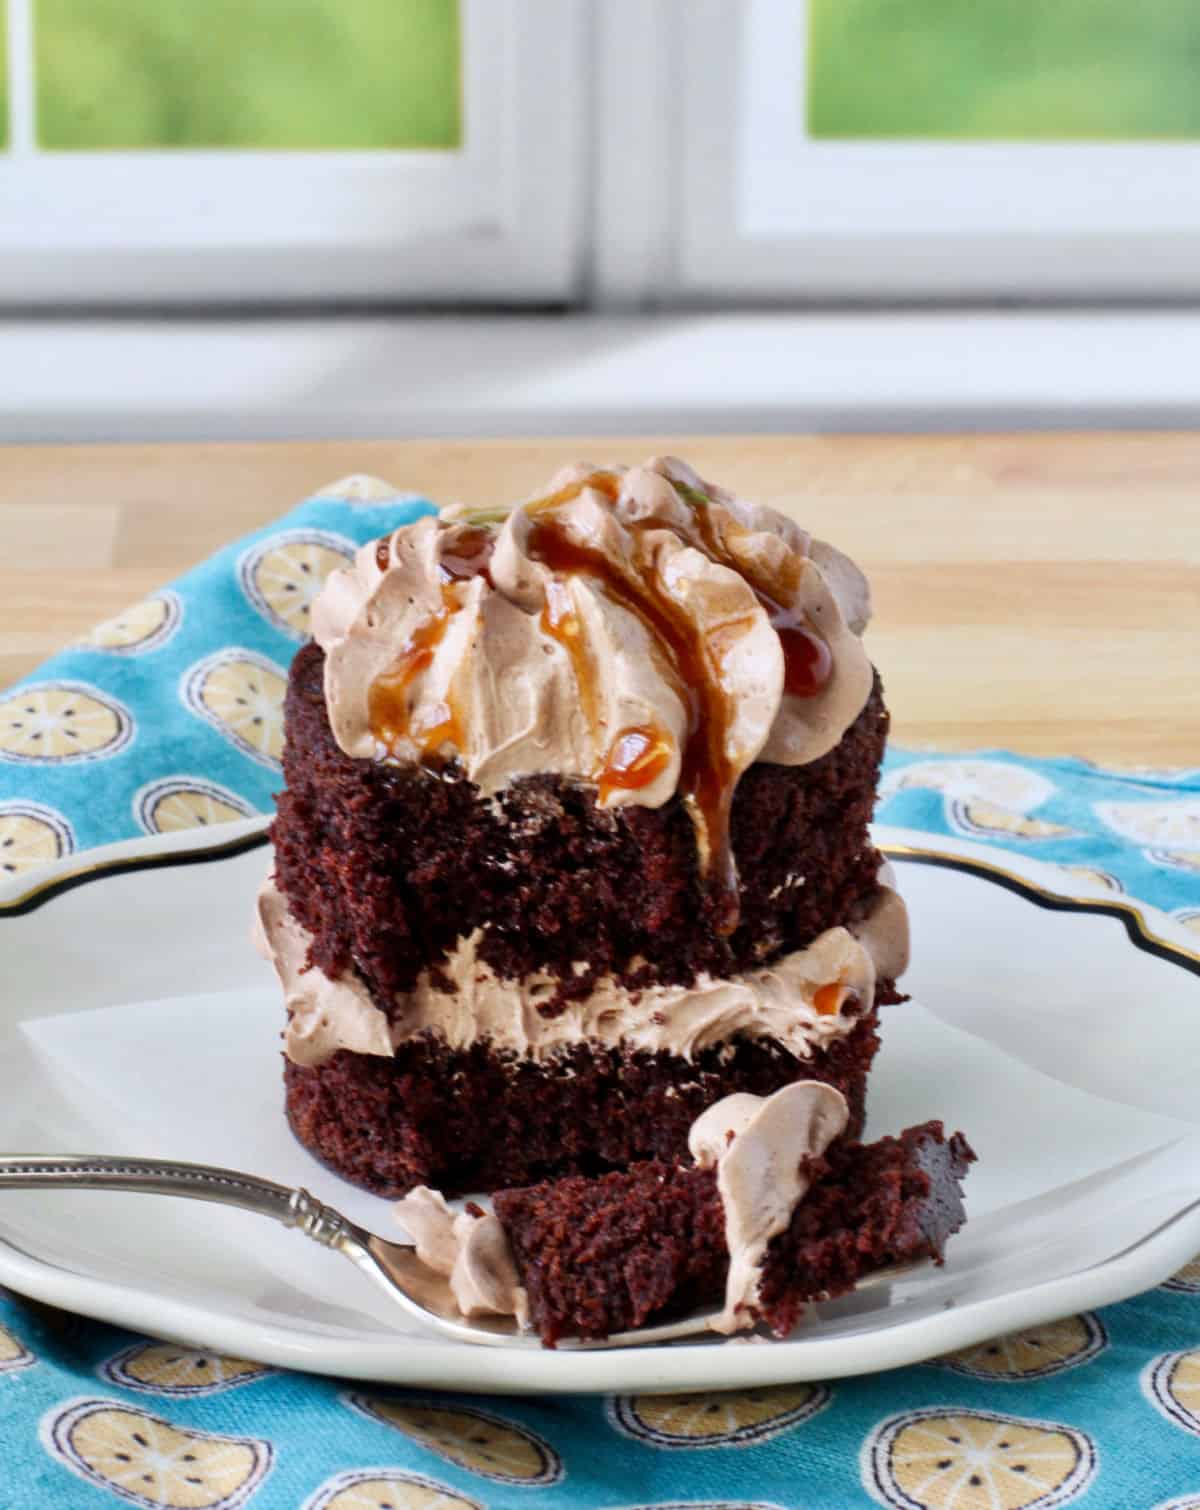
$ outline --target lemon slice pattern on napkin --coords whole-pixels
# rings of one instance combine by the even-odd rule
[[[1200,797],[1182,797],[1169,800],[1102,802],[1094,804],[1094,812],[1106,826],[1125,839],[1142,846],[1142,855],[1153,865],[1190,874],[1200,874]]]
[[[1067,826],[1013,812],[995,803],[977,798],[972,800],[950,800],[948,811],[952,825],[964,834],[973,836],[1011,838],[1034,840],[1070,837],[1075,831]]]
[[[312,604],[328,576],[352,560],[356,547],[353,541],[326,531],[299,530],[283,533],[255,546],[242,557],[238,566],[238,577],[247,600],[269,622],[294,639],[303,640],[309,636]]]
[[[281,667],[253,651],[232,646],[202,660],[185,673],[180,689],[184,705],[252,759],[277,769],[281,761],[283,742],[283,705],[286,688],[286,674]]]
[[[104,1363],[100,1370],[103,1377],[126,1389],[167,1396],[203,1396],[221,1392],[254,1382],[274,1374],[276,1370],[264,1364],[166,1343],[146,1342],[127,1348]]]
[[[1163,868],[1181,871],[1187,873],[1200,875],[1200,848],[1189,850],[1185,849],[1171,850],[1152,847],[1142,851],[1150,862]]]
[[[107,1399],[81,1399],[51,1413],[43,1420],[41,1435],[46,1450],[80,1478],[148,1510],[237,1510],[248,1501],[273,1465],[273,1449],[267,1441],[178,1427],[166,1420]]]
[[[127,747],[135,730],[129,712],[119,701],[91,686],[71,680],[28,684],[0,699],[0,761],[39,766],[107,759]]]
[[[973,837],[1028,841],[1070,838],[1077,831],[1063,824],[1028,815],[1034,809],[1055,795],[1056,787],[1041,774],[1021,766],[993,760],[916,761],[886,773],[880,785],[881,802],[905,791],[926,790],[941,794],[944,819],[952,831]]]
[[[1186,1293],[1200,1294],[1200,1254],[1193,1259],[1164,1283],[1163,1288]]]
[[[67,820],[53,809],[40,803],[19,801],[0,802],[0,877],[38,869],[74,851],[75,845],[73,832]]]
[[[1200,1436],[1200,1349],[1165,1354],[1150,1361],[1143,1373],[1142,1385],[1147,1397],[1164,1417],[1187,1432]]]
[[[670,1501],[656,1501],[638,1504],[614,1507],[614,1510],[785,1510],[776,1502],[736,1500]]]
[[[864,1485],[878,1502],[896,1510],[1045,1510],[1070,1503],[1084,1492],[1096,1473],[1096,1451],[1090,1436],[1071,1427],[977,1410],[935,1407],[906,1413],[883,1422],[864,1444],[862,1463]]]
[[[117,655],[142,654],[162,647],[173,637],[181,622],[183,611],[180,596],[167,588],[129,607],[91,630],[82,643],[85,647]]]
[[[29,1367],[36,1361],[35,1357],[14,1334],[4,1327],[0,1326],[0,1374],[5,1374]]]
[[[617,1430],[654,1447],[687,1449],[736,1446],[767,1440],[813,1417],[828,1405],[833,1395],[824,1385],[799,1384],[714,1393],[616,1396],[609,1403],[609,1420]]]
[[[1023,1382],[1047,1377],[1079,1366],[1092,1360],[1109,1344],[1100,1320],[1090,1312],[1081,1314],[1036,1326],[948,1354],[939,1360],[945,1367],[970,1377],[1005,1382]]]
[[[180,776],[159,779],[140,789],[134,796],[133,805],[138,824],[148,833],[166,833],[217,825],[253,815],[254,810],[246,801],[227,788],[199,777]]]
[[[1083,864],[1066,864],[1059,867],[1064,873],[1093,883],[1115,894],[1123,894],[1125,889],[1120,879],[1108,871],[1095,866]]]
[[[301,1510],[485,1510],[479,1503],[428,1477],[388,1469],[363,1469],[340,1474],[325,1484],[305,1502]]]
[[[353,1393],[344,1397],[345,1403],[358,1412],[395,1429],[447,1461],[490,1480],[517,1485],[547,1485],[562,1479],[564,1470],[561,1458],[551,1445],[527,1427],[473,1407],[444,1405],[433,1401],[398,1399]]]

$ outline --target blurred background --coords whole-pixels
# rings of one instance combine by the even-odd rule
[[[688,429],[969,428],[1023,425],[1194,423],[1200,398],[1200,7],[1174,0],[720,0],[0,0],[0,438],[36,440],[439,434]]]
[[[34,139],[44,149],[258,148],[308,150],[459,148],[462,142],[461,53],[458,6],[455,0],[253,0],[235,4],[182,0],[35,0],[32,8]]]
[[[1182,0],[1148,0],[1136,6],[1119,0],[969,0],[813,0],[808,13],[811,40],[807,98],[809,131],[818,138],[883,138],[912,137],[1014,141],[1187,139],[1200,130],[1200,10]]]
[[[33,0],[35,141],[47,149],[248,148],[299,149],[454,149],[462,145],[462,44],[458,0],[247,0],[235,5],[202,0]],[[1052,8],[1029,0],[905,0],[797,0],[788,21],[809,31],[808,80],[798,81],[797,106],[816,138],[909,138],[1021,140],[1187,138],[1200,128],[1200,11],[1177,0],[1153,0],[1135,7],[1118,0],[1063,0]]]

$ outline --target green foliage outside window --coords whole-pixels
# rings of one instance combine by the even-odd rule
[[[454,148],[462,141],[459,16],[456,0],[34,0],[38,143],[52,149],[221,148],[313,149]]]
[[[808,131],[816,138],[998,140],[1092,140],[1185,139],[1200,137],[1200,5],[1194,0],[809,0]]]

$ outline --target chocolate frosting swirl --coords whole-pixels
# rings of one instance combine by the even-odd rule
[[[755,759],[797,766],[824,756],[861,712],[871,689],[871,669],[858,639],[869,616],[868,590],[857,566],[780,514],[714,487],[671,458],[627,470],[572,467],[555,477],[546,495],[512,509],[482,551],[479,526],[465,511],[450,509],[397,530],[385,544],[363,547],[352,566],[332,575],[312,610],[312,632],[326,653],[326,698],[337,744],[352,757],[412,760],[453,753],[485,795],[522,776],[545,771],[598,780],[615,739],[627,729],[656,728],[664,745],[664,759],[644,783],[605,790],[604,804],[661,806],[678,788],[690,710],[670,654],[648,619],[613,589],[613,578],[636,573],[693,633],[726,708],[720,753],[733,780]],[[782,639],[755,584],[771,584],[786,615],[805,620],[830,651],[829,676],[811,696],[786,691]],[[419,661],[406,682],[406,728],[385,732],[374,713],[371,689],[407,655]],[[612,565],[610,571],[559,571],[538,556],[537,538],[551,518],[558,536]],[[426,646],[414,642],[435,621],[440,631]]]

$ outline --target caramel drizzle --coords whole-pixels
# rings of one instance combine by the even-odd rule
[[[442,605],[430,618],[418,625],[392,665],[373,680],[368,694],[368,718],[373,735],[393,756],[405,740],[415,745],[420,759],[428,763],[447,741],[460,750],[465,742],[458,711],[450,700],[440,706],[445,715],[435,724],[414,728],[412,724],[411,690],[416,678],[428,669],[452,619],[459,607],[451,588],[442,584]]]
[[[368,721],[374,737],[394,756],[400,744],[407,741],[415,745],[421,762],[432,765],[447,743],[460,751],[465,747],[465,735],[460,711],[450,693],[437,710],[442,716],[435,722],[412,726],[412,686],[418,676],[428,669],[454,615],[461,609],[454,586],[479,574],[491,585],[489,565],[496,536],[488,529],[472,526],[456,531],[452,539],[453,549],[443,550],[438,565],[442,604],[429,619],[418,625],[392,665],[374,679],[368,694]],[[391,563],[391,537],[385,537],[376,545],[376,564],[384,572]]]
[[[617,790],[640,790],[653,783],[669,765],[672,745],[660,729],[650,726],[636,726],[619,732],[590,775],[598,784],[602,805]],[[546,582],[546,602],[541,615],[541,625],[544,632],[562,646],[570,659],[586,725],[597,735],[601,723],[599,711],[595,669],[566,582],[557,576]]]
[[[489,567],[497,537],[491,530],[475,525],[455,529],[452,538],[452,549],[443,549],[439,562],[439,573],[443,582],[464,581],[482,575],[490,588],[493,584]]]
[[[619,732],[591,774],[598,785],[602,805],[615,792],[621,790],[640,790],[652,784],[669,765],[672,746],[666,735],[654,726],[635,726]],[[571,662],[584,720],[593,733],[599,732],[600,724],[595,670],[584,641],[579,620],[564,581],[552,577],[546,584],[547,601],[541,616],[542,629],[565,649]]]
[[[583,637],[581,624],[571,599],[569,588],[564,581],[553,578],[546,583],[546,601],[540,620],[543,631],[563,648],[569,658],[579,695],[580,707],[586,725],[595,735],[599,727],[599,715],[595,669]]]
[[[619,731],[591,774],[598,785],[601,804],[619,790],[640,790],[652,784],[670,764],[671,744],[661,730],[646,725]],[[542,629],[562,646],[571,661],[585,723],[596,735],[600,727],[596,673],[565,581],[555,576],[546,583],[547,600],[541,616]],[[596,490],[614,503],[619,495],[620,479],[617,474],[599,470],[527,506],[531,516],[547,514],[578,497],[586,487]]]
[[[703,865],[716,898],[718,931],[732,934],[739,920],[739,887],[729,828],[736,776],[725,752],[734,709],[724,690],[714,652],[687,614],[663,590],[643,549],[624,568],[599,550],[572,541],[552,515],[591,488],[615,504],[622,488],[619,474],[599,470],[525,506],[531,521],[528,554],[554,572],[540,620],[544,631],[564,648],[571,662],[586,723],[597,735],[600,727],[596,675],[565,580],[576,573],[596,579],[609,596],[637,617],[663,651],[686,715],[678,788],[695,826]],[[450,700],[439,723],[414,730],[411,725],[411,684],[430,664],[458,605],[453,584],[482,574],[491,586],[489,563],[495,536],[479,519],[460,531],[439,564],[443,606],[415,631],[393,665],[371,685],[368,714],[374,734],[392,753],[403,739],[416,744],[422,761],[429,761],[447,742],[462,750],[464,742],[460,716]],[[779,581],[771,580],[733,555],[713,521],[710,500],[696,488],[668,479],[692,508],[693,531],[654,518],[628,523],[635,543],[646,528],[668,528],[686,543],[745,579],[779,638],[784,660],[784,690],[794,696],[811,698],[827,684],[833,665],[828,645],[786,601],[797,592],[801,560],[792,556]],[[602,803],[618,790],[641,790],[659,777],[671,761],[671,744],[663,732],[651,725],[619,730],[593,770]],[[821,987],[817,1012],[837,1012],[841,997]],[[378,543],[376,559],[382,571],[390,564],[390,538]]]
[[[583,491],[589,490],[601,492],[614,505],[619,497],[621,482],[619,474],[603,470],[596,470],[581,479],[566,485],[552,494],[546,495],[532,501],[525,506],[528,515],[535,516],[552,511],[578,498]]]
[[[819,986],[813,996],[813,1007],[818,1015],[829,1016],[837,1014],[845,1001],[854,997],[855,993],[841,983],[835,981]]]
[[[592,483],[590,478],[537,505],[528,541],[529,555],[560,576],[585,575],[598,581],[607,595],[639,619],[666,655],[686,715],[679,788],[696,827],[701,853],[717,903],[717,928],[728,935],[737,927],[739,906],[737,874],[730,841],[729,822],[735,776],[726,753],[726,735],[732,721],[732,707],[702,634],[683,609],[661,590],[651,562],[641,552],[625,567],[601,551],[573,540],[549,511],[559,503],[567,502]],[[547,628],[565,645],[580,676],[581,698],[585,708],[596,708],[592,667],[583,663],[584,652],[565,638],[565,619],[552,615]],[[643,786],[664,768],[659,731],[635,731],[649,736],[632,761]],[[617,790],[628,731],[620,731],[600,772],[601,786]],[[620,481],[601,473],[615,493]],[[647,758],[639,765],[638,753]]]
[[[652,784],[665,770],[671,761],[672,744],[661,730],[653,726],[636,726],[621,731],[613,742],[597,775],[600,799],[603,804],[613,792],[620,790],[640,790]]]
[[[595,472],[530,505],[534,521],[529,540],[530,554],[560,576],[550,587],[542,626],[570,655],[585,718],[593,729],[598,728],[595,675],[562,578],[581,571],[599,581],[609,595],[635,614],[667,653],[687,715],[679,788],[695,824],[702,856],[718,901],[718,928],[725,934],[737,927],[739,902],[737,874],[729,830],[735,775],[725,752],[734,709],[723,690],[712,647],[660,586],[649,563],[639,553],[630,570],[617,567],[606,555],[570,541],[549,516],[591,487],[616,503],[622,480],[615,473]],[[629,524],[635,541],[647,528],[667,528],[709,559],[736,572],[750,586],[779,639],[784,662],[784,690],[794,696],[811,698],[827,684],[833,665],[828,645],[788,602],[796,596],[801,570],[800,558],[791,555],[777,581],[734,556],[713,518],[710,500],[698,490],[668,479],[691,508],[693,529],[682,531],[677,523],[650,518]],[[621,730],[596,773],[602,802],[614,791],[649,785],[669,763],[669,746],[658,730]]]
[[[750,586],[779,639],[784,660],[784,690],[791,695],[804,698],[815,696],[826,686],[832,671],[832,655],[825,640],[815,633],[805,616],[787,605],[799,589],[800,557],[789,556],[782,577],[773,581],[760,572],[752,562],[739,560],[729,550],[725,540],[715,527],[711,512],[711,502],[701,491],[674,481],[675,490],[691,507],[697,533],[689,542],[714,561],[738,573]]]

